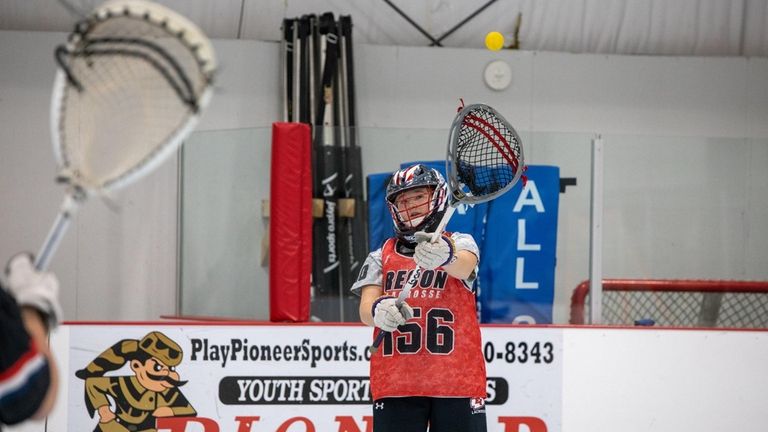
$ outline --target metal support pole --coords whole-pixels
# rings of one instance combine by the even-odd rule
[[[498,0],[490,0],[475,11],[442,35],[437,38],[430,46],[437,44],[438,46],[440,42],[471,20],[488,7],[492,4]]]
[[[490,0],[438,38],[436,39],[419,25],[400,9],[390,0],[383,0],[386,3],[421,33],[431,41],[430,46],[435,46],[442,47],[441,41],[450,35],[487,8],[498,0]]]
[[[383,0],[391,7],[400,15],[413,26],[433,43],[430,45],[436,45],[442,47],[439,41],[437,40],[431,35],[422,28],[406,14],[395,5],[389,0]]]
[[[603,214],[603,206],[604,158],[602,137],[598,135],[592,142],[592,152],[591,156],[592,162],[591,189],[590,224],[590,302],[589,324],[602,324],[602,264]]]

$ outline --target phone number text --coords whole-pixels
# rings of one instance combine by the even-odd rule
[[[550,364],[555,360],[554,346],[552,342],[515,342],[511,341],[507,342],[501,347],[497,347],[494,343],[489,341],[484,344],[483,351],[486,363],[491,363],[495,361],[524,364],[528,363],[539,364]]]

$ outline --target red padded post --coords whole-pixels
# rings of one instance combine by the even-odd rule
[[[272,135],[271,183],[270,188],[270,237],[269,264],[270,320],[278,322],[303,322],[309,320],[310,306],[310,280],[312,260],[312,186],[311,163],[311,133],[309,125],[300,123],[279,123],[273,123]]]

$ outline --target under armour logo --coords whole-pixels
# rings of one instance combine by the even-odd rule
[[[379,409],[383,410],[384,408],[384,403],[382,402],[375,402],[374,405],[374,409]]]

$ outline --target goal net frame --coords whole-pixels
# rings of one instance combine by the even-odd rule
[[[731,328],[768,328],[768,281],[703,280],[621,279],[604,279],[602,285],[602,322],[595,324],[620,326],[651,325],[668,327]],[[589,279],[579,284],[574,290],[571,299],[570,324],[589,324]]]

